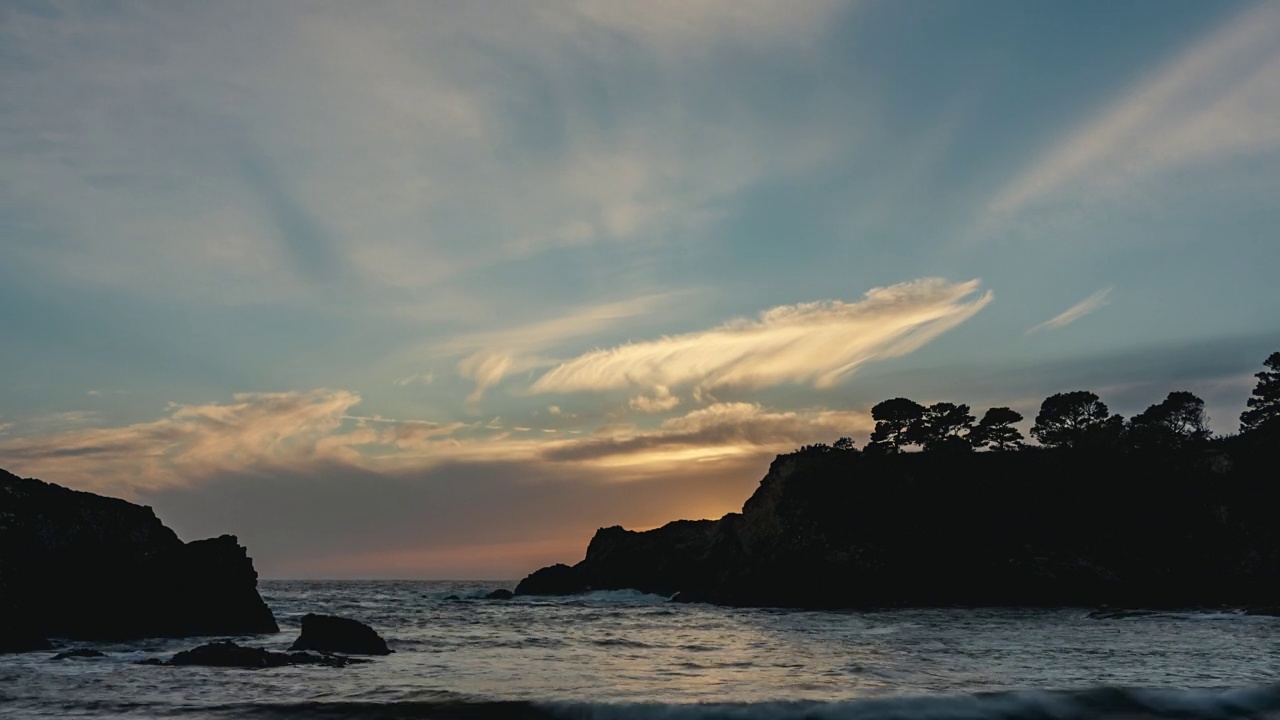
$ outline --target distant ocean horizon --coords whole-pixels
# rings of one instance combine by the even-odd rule
[[[52,652],[0,657],[0,716],[8,718],[309,718],[606,719],[814,718],[865,719],[1169,717],[1236,718],[1280,717],[1280,691],[1272,686],[1280,670],[1280,619],[1229,612],[1153,612],[1100,618],[1083,609],[920,609],[871,612],[824,612],[669,603],[664,597],[623,590],[565,597],[483,600],[484,594],[511,581],[330,580],[324,581],[263,580],[261,593],[280,621],[280,634],[237,638],[240,643],[284,650],[297,635],[301,617],[308,612],[329,613],[366,621],[385,637],[396,653],[348,668],[291,667],[266,670],[156,667],[135,664],[207,642],[197,637],[114,643],[66,643],[65,647],[93,647],[107,657],[52,661]]]

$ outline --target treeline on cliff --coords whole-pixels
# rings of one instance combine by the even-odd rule
[[[726,604],[831,607],[966,605],[1280,606],[1280,456],[1280,352],[1268,358],[1237,435],[1212,437],[1200,399],[1178,391],[1130,420],[1112,414],[1095,394],[1081,391],[1046,398],[1030,432],[1039,445],[1024,445],[1011,410],[993,409],[977,422],[965,406],[941,403],[925,407],[900,398],[880,404],[873,441],[861,452],[847,439],[778,456],[742,511],[717,520],[679,521],[644,533],[609,527],[596,533],[582,563],[547,567],[524,579],[516,593],[553,594],[628,588]]]
[[[1111,414],[1107,405],[1092,391],[1083,390],[1054,394],[1044,400],[1029,432],[1039,445],[1029,447],[1016,424],[1024,420],[1022,414],[1007,407],[988,408],[980,420],[971,414],[970,405],[940,402],[926,406],[902,397],[881,401],[870,410],[876,424],[866,450],[875,453],[898,453],[913,447],[929,452],[964,452],[982,449],[1001,451],[1041,448],[1069,448],[1081,451],[1175,449],[1198,445],[1212,437],[1204,401],[1189,390],[1170,392],[1165,399],[1127,420],[1119,414]],[[1280,416],[1280,351],[1267,358],[1264,371],[1256,374],[1258,382],[1240,419],[1241,433],[1257,432]],[[829,446],[824,444],[807,446],[801,451],[852,450],[855,443],[845,436]]]

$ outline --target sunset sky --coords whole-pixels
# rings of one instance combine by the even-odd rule
[[[265,577],[515,578],[551,561],[578,561],[597,526],[653,527],[676,517],[715,517],[741,507],[777,452],[847,434],[865,442],[871,404],[890,397],[1012,406],[1030,417],[1048,393],[1089,388],[1126,416],[1182,388],[1205,397],[1214,430],[1232,432],[1262,360],[1280,347],[1280,3],[1183,1],[1009,2],[670,0],[623,2],[18,2],[0,6],[0,468],[149,505],[185,539],[237,533]]]

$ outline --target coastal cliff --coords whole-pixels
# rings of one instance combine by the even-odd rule
[[[233,635],[278,632],[276,621],[256,590],[257,574],[244,548],[231,535],[184,543],[148,507],[16,476],[0,469],[0,616],[0,652],[40,648],[48,637],[113,640],[166,636]]]
[[[717,520],[679,521],[642,533],[615,527],[598,530],[580,564],[540,569],[519,584],[516,594],[564,594],[596,589],[631,589],[729,605],[832,608],[960,605],[1271,606],[1280,604],[1280,454],[1274,434],[1253,433],[1173,450],[1118,451],[1031,448],[1017,452],[877,453],[820,446],[778,457],[742,510]]]

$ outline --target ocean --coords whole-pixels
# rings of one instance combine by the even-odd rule
[[[729,608],[668,603],[665,598],[632,592],[606,592],[570,597],[483,601],[483,594],[513,582],[331,581],[319,582],[265,581],[260,589],[283,629],[277,636],[238,638],[239,643],[284,650],[297,637],[301,616],[313,611],[360,619],[376,628],[396,651],[393,655],[346,668],[300,667],[254,670],[143,666],[135,663],[207,642],[201,639],[66,644],[102,650],[107,657],[53,661],[51,652],[0,656],[0,718],[255,718],[537,720],[765,720],[852,720],[1128,718],[1280,718],[1280,640],[1280,619],[1227,612],[1152,612],[1099,617],[1081,609],[946,609],[837,612]]]

